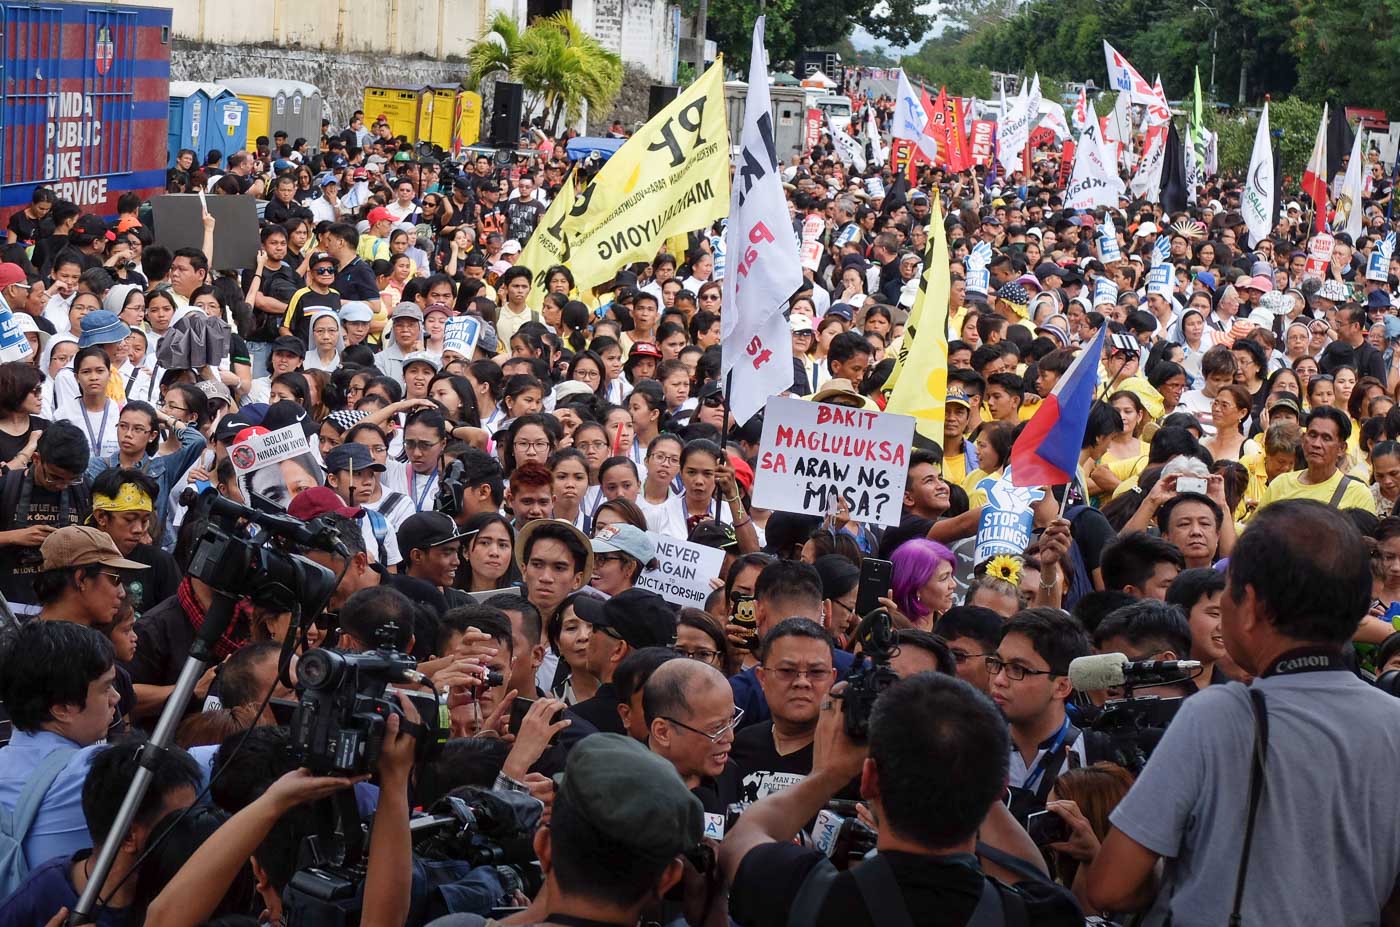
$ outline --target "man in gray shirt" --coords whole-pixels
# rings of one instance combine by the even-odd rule
[[[1366,547],[1351,521],[1335,510],[1308,500],[1288,500],[1259,511],[1233,551],[1221,608],[1226,650],[1255,679],[1251,687],[1263,695],[1268,729],[1265,768],[1240,911],[1244,925],[1382,924],[1381,910],[1394,898],[1400,867],[1400,815],[1392,814],[1395,770],[1400,764],[1400,701],[1366,684],[1346,668],[1341,652],[1370,605],[1372,583]],[[1111,815],[1112,826],[1087,875],[1088,898],[1095,910],[1151,910],[1146,924],[1225,924],[1232,910],[1247,825],[1255,726],[1249,688],[1233,683],[1205,689],[1185,702],[1137,782]],[[1159,858],[1164,861],[1159,884],[1153,875]]]

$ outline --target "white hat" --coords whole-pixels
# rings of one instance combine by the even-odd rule
[[[11,313],[17,331],[22,334],[35,333],[38,337],[39,345],[36,353],[42,354],[47,346],[51,336],[38,327],[33,317],[26,312],[20,311]]]
[[[514,239],[508,239],[503,244],[500,250],[500,254],[504,255],[509,254],[519,254],[522,249],[520,242]]]
[[[1139,225],[1133,237],[1143,237],[1150,235],[1156,234],[1160,231],[1154,222],[1148,221]]]
[[[1345,285],[1339,281],[1333,280],[1325,280],[1316,295],[1317,298],[1324,299],[1334,302],[1345,302],[1348,298],[1348,293]]]
[[[1247,319],[1257,327],[1263,328],[1271,330],[1275,317],[1274,313],[1268,309],[1264,308],[1252,310]]]

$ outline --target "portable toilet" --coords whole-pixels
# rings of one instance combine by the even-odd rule
[[[417,138],[419,142],[425,142],[439,146],[445,150],[450,148],[452,141],[453,120],[457,94],[462,91],[459,84],[436,84],[427,86],[420,91]]]
[[[421,90],[415,87],[386,86],[366,86],[363,96],[363,108],[366,124],[371,127],[381,116],[385,118],[394,137],[403,136],[411,143],[417,140]]]
[[[248,148],[248,103],[229,90],[218,86],[216,95],[211,91],[209,106],[209,125],[204,134],[205,149],[218,148],[226,153]]]
[[[322,105],[320,90],[313,85],[300,81],[263,78],[231,78],[222,80],[220,84],[241,98],[248,106],[245,140],[250,145],[260,136],[271,138],[279,129],[287,132],[290,141],[300,137],[311,141],[319,138]]]
[[[208,127],[210,101],[203,84],[191,81],[171,81],[169,85],[169,110],[167,160],[168,166],[173,166],[178,152],[183,149],[195,150],[197,164],[201,161],[208,146],[202,141]]]

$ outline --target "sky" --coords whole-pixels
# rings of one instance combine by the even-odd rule
[[[921,40],[903,48],[893,47],[884,42],[873,37],[862,28],[857,27],[851,37],[851,41],[854,47],[860,50],[867,50],[880,46],[884,46],[889,54],[896,57],[903,53],[912,53],[922,44]],[[927,14],[936,14],[938,5],[935,1],[920,5],[919,12]],[[935,35],[940,33],[946,24],[935,19],[931,32]]]

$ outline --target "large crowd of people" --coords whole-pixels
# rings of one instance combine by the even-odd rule
[[[361,113],[316,139],[259,138],[254,151],[175,154],[168,189],[257,199],[257,261],[232,269],[210,265],[222,228],[206,215],[202,247],[165,248],[146,203],[124,196],[116,221],[86,213],[42,187],[10,220],[0,263],[0,300],[31,349],[0,374],[0,927],[61,923],[88,888],[98,847],[120,840],[94,915],[98,925],[421,924],[955,925],[1125,923],[1390,924],[1400,867],[1400,824],[1382,809],[1400,744],[1400,511],[1400,267],[1385,252],[1390,190],[1382,168],[1369,188],[1363,236],[1338,235],[1325,267],[1306,261],[1315,203],[1284,202],[1267,238],[1248,235],[1237,176],[1206,177],[1182,212],[1127,195],[1112,209],[1066,210],[1057,149],[1038,147],[1026,171],[850,168],[828,136],[783,167],[794,234],[815,241],[789,305],[794,397],[880,412],[941,214],[952,275],[942,442],[914,437],[897,526],[860,523],[842,501],[825,515],[763,509],[753,497],[764,419],[733,420],[720,378],[725,259],[723,228],[698,229],[600,287],[578,290],[568,266],[522,267],[518,258],[571,171],[563,140],[528,134],[512,157],[431,155]],[[1042,487],[1025,550],[977,560],[978,529],[1027,423],[1100,332],[1104,346],[1076,472],[1068,485]],[[395,679],[371,768],[307,768],[298,667],[314,648],[408,654],[417,671]],[[207,557],[217,498],[288,515],[339,540],[289,548],[332,577],[321,612],[256,570],[231,589],[210,586]],[[681,606],[650,581],[677,542],[719,551],[705,601]],[[234,614],[186,702],[175,697],[192,648],[230,596]],[[1098,653],[1172,666],[1089,688],[1070,665]],[[478,807],[454,855],[420,823]],[[852,71],[853,127],[890,121],[890,100],[867,98]],[[113,832],[124,796],[142,767],[151,781],[128,830]],[[257,440],[287,433],[299,452],[250,468]],[[862,613],[877,600],[892,629],[879,660]],[[439,694],[441,741],[429,751],[432,725],[412,691]],[[166,711],[179,721],[169,750],[145,746]],[[1147,286],[1165,240],[1171,284]],[[338,843],[365,846],[357,859],[336,858]],[[475,318],[465,350],[453,320]]]

